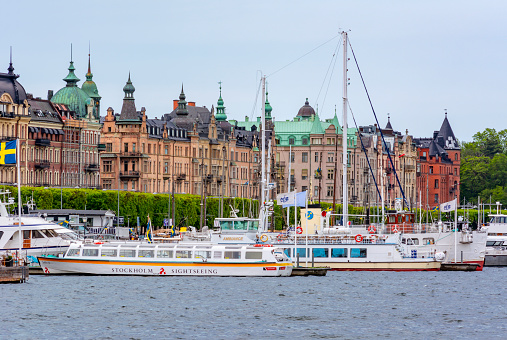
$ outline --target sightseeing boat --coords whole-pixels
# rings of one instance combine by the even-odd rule
[[[147,276],[156,275],[163,276],[167,275],[171,276],[290,276],[292,271],[292,263],[282,250],[276,247],[268,245],[221,245],[200,243],[158,244],[125,242],[119,243],[72,244],[64,255],[59,257],[47,256],[40,256],[38,259],[45,274],[78,274],[101,275],[138,275]]]

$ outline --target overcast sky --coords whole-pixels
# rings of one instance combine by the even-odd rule
[[[506,101],[507,1],[335,1],[89,1],[84,2],[58,1],[19,1],[9,3],[7,15],[13,19],[4,20],[0,60],[1,72],[7,72],[11,44],[15,70],[27,92],[45,98],[48,90],[62,89],[69,64],[71,42],[76,73],[83,83],[87,69],[88,45],[91,44],[92,71],[101,96],[102,116],[110,106],[118,113],[121,109],[124,86],[130,70],[134,87],[137,110],[145,106],[150,119],[172,111],[172,100],[178,98],[183,83],[187,101],[195,101],[198,106],[215,106],[219,95],[218,81],[222,81],[222,94],[229,120],[260,116],[260,97],[254,110],[261,72],[267,76],[270,103],[276,120],[293,119],[307,97],[322,119],[333,117],[335,104],[340,122],[342,111],[342,48],[338,47],[340,30],[347,30],[370,96],[381,126],[385,126],[389,112],[393,129],[419,137],[430,137],[442,124],[445,108],[456,138],[469,142],[475,133],[489,127],[499,130],[507,128]],[[359,125],[367,125],[375,122],[353,58],[349,52],[349,102]],[[353,123],[349,114],[349,127]]]

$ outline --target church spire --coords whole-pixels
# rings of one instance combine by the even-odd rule
[[[187,115],[188,113],[186,98],[185,93],[184,95],[183,83],[182,86],[181,92],[179,97],[178,106],[176,110],[176,114],[181,115]]]
[[[70,64],[68,70],[69,70],[69,74],[63,79],[68,84],[65,86],[70,87],[76,87],[78,82],[81,80],[74,74],[75,69],[72,58],[72,43],[71,46],[71,59]]]
[[[220,81],[217,83],[219,84],[220,94],[219,98],[217,102],[216,113],[215,117],[217,121],[223,121],[227,120],[227,116],[225,112],[225,109],[224,102],[221,95],[221,86],[222,82]]]

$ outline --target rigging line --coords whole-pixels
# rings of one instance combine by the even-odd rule
[[[316,100],[317,103],[322,91],[322,89],[324,85],[332,65],[333,65],[333,61],[333,60],[339,51],[341,44],[342,39],[340,38],[336,48],[333,54],[327,70],[321,86],[318,93]],[[335,62],[334,64],[336,64],[336,59]],[[334,66],[333,66],[333,70],[334,70]]]
[[[326,89],[326,90],[322,104],[322,112],[324,107],[325,101],[326,100],[330,85],[332,79],[332,75],[334,74],[335,65],[336,67],[337,58],[335,58],[335,62],[334,62],[330,77],[329,78],[328,85]]]
[[[347,99],[347,104],[351,113],[355,126],[358,132],[358,134],[361,144],[363,151],[365,154],[372,177],[380,200],[382,200],[382,197],[376,181],[376,179],[366,151],[363,141],[361,137],[361,132],[360,134],[359,129],[349,102]]]
[[[385,148],[391,165],[396,179],[404,200],[408,207],[410,207],[407,200],[403,189],[400,182],[391,156],[391,152],[390,152],[386,142],[376,114],[373,105],[368,91],[366,87],[365,82],[358,64],[358,62],[351,44],[349,38],[349,44],[353,57],[364,87],[366,93],[378,127],[380,132],[383,143]]]
[[[341,33],[335,36],[323,43],[306,53],[295,60],[284,66],[274,72],[270,74],[265,78],[267,78],[275,74],[289,66],[298,61],[309,54],[326,44],[338,37],[341,36]]]
[[[258,100],[259,94],[261,87],[262,81],[262,77],[261,77],[257,91],[253,107],[250,115],[250,119],[254,119],[253,118],[255,111]]]

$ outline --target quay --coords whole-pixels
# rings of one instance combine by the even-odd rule
[[[29,271],[27,266],[8,267],[0,266],[0,283],[22,283],[27,281],[29,277]]]
[[[292,271],[291,276],[326,276],[327,272],[330,268],[328,267],[293,267]]]

